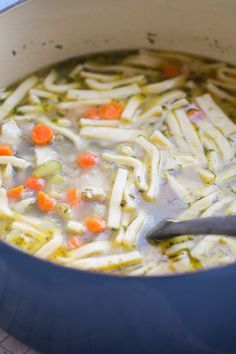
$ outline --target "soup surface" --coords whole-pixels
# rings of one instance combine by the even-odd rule
[[[236,240],[230,237],[213,235],[185,236],[160,242],[155,246],[148,244],[145,238],[147,231],[163,219],[169,217],[180,220],[217,215],[236,213],[236,162],[235,158],[236,110],[236,68],[224,63],[177,53],[142,50],[135,52],[109,53],[70,61],[36,73],[16,85],[0,91],[0,117],[1,123],[0,146],[0,233],[3,240],[35,256],[75,268],[131,275],[158,275],[207,268],[235,261],[236,257]]]

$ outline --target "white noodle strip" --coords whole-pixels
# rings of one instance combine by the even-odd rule
[[[30,197],[25,199],[24,199],[14,204],[14,207],[13,207],[15,211],[19,213],[23,213],[35,203],[36,199],[34,197]]]
[[[125,107],[125,108],[122,113],[121,118],[122,119],[128,122],[131,122],[134,117],[136,112],[142,101],[142,97],[137,95],[138,96],[134,96],[129,99]]]
[[[19,158],[12,156],[0,156],[0,165],[5,165],[9,163],[15,168],[24,169],[25,169],[32,165],[31,164],[25,160],[21,158]]]
[[[187,106],[189,103],[190,102],[186,99],[180,99],[178,100],[177,100],[174,102],[170,104],[169,103],[167,107],[169,111],[177,109]]]
[[[144,120],[150,118],[150,117],[158,115],[159,117],[163,112],[162,107],[159,105],[157,105],[148,110],[144,113],[141,114],[138,118],[138,120]]]
[[[148,166],[147,170],[149,173],[149,185],[147,190],[144,195],[147,200],[150,201],[155,201],[159,192],[160,184],[160,155],[159,151],[156,146],[143,137],[140,136],[134,141],[144,149],[148,156]]]
[[[155,99],[156,103],[163,106],[163,105],[167,105],[171,102],[182,99],[186,97],[186,93],[183,91],[178,90],[175,90],[164,93],[156,98]]]
[[[4,169],[0,168],[0,189],[2,187],[3,183],[3,170]]]
[[[199,176],[204,183],[209,184],[213,183],[215,179],[215,174],[210,171],[206,169],[202,169],[197,172]]]
[[[145,164],[138,159],[136,158],[125,156],[108,153],[103,153],[102,157],[104,161],[114,162],[120,165],[122,165],[126,167],[131,167],[133,168],[134,180],[135,184],[140,190],[145,191],[147,190],[146,175],[146,169]]]
[[[170,132],[174,138],[177,145],[181,152],[189,152],[189,147],[183,136],[181,129],[177,120],[175,116],[172,112],[169,112],[166,117],[166,122]]]
[[[78,249],[73,250],[69,252],[68,251],[68,256],[74,259],[83,258],[89,256],[93,254],[107,253],[107,252],[111,251],[112,247],[112,245],[110,241],[94,241],[83,246]]]
[[[108,126],[109,127],[117,127],[121,124],[120,120],[100,120],[102,119],[97,120],[93,119],[81,118],[79,122],[79,125],[83,127],[83,126],[104,127]]]
[[[183,133],[183,135],[189,146],[192,152],[202,166],[206,166],[207,164],[207,160],[205,156],[203,147],[194,128],[193,127],[186,113],[181,109],[175,111],[176,116]]]
[[[176,194],[184,203],[188,204],[192,203],[194,199],[193,198],[188,192],[185,187],[180,184],[176,179],[176,178],[167,173],[166,172],[166,176],[169,184],[171,188]]]
[[[65,84],[55,84],[55,82],[58,76],[57,72],[55,70],[51,70],[51,71],[48,75],[44,80],[43,84],[45,88],[49,91],[55,92],[58,93],[63,93],[75,88],[79,86],[78,85],[77,83]]]
[[[226,100],[234,104],[236,104],[236,97],[235,97],[232,95],[221,89],[215,85],[211,83],[207,82],[209,83],[206,83],[206,89],[213,95],[220,98],[222,100]]]
[[[124,208],[123,208],[125,212],[130,212],[134,211],[136,207],[135,200],[135,189],[133,177],[132,173],[129,173],[129,174],[124,192],[124,198],[125,204]]]
[[[198,187],[196,190],[196,188],[191,191],[191,196],[192,194],[195,199],[200,199],[209,195],[217,191],[219,191],[219,187],[214,184],[214,185],[207,186],[199,189]]]
[[[168,149],[172,147],[172,145],[170,141],[164,135],[161,131],[155,130],[149,138],[152,141],[157,145],[159,149]]]
[[[215,144],[213,140],[206,136],[208,135],[205,134],[200,134],[201,141],[206,150],[208,150],[207,153],[207,157],[209,170],[213,171],[214,173],[218,171],[219,170],[221,166],[220,159],[220,153]]]
[[[123,246],[129,249],[133,248],[136,246],[136,242],[139,235],[141,229],[145,222],[146,218],[146,216],[143,211],[140,211],[137,216],[128,227],[125,234],[123,241]]]
[[[125,75],[135,75],[142,74],[155,77],[159,76],[157,71],[144,68],[135,68],[130,66],[120,65],[102,65],[91,63],[84,63],[84,68],[98,72],[106,72],[110,73],[112,72],[117,73],[121,73]]]
[[[128,174],[128,170],[121,168],[120,167],[117,171],[110,198],[108,214],[107,225],[110,228],[115,229],[119,229],[121,221],[121,216],[122,210],[121,205],[123,197],[123,195],[126,185]]]
[[[99,91],[93,90],[69,90],[67,96],[67,98],[72,99],[77,99],[81,100],[92,99],[106,98],[119,99],[126,98],[133,95],[140,93],[141,90],[137,84],[132,84],[130,85],[112,89],[110,90]]]
[[[122,219],[121,224],[123,228],[124,226],[125,230],[133,220],[134,219],[134,215],[132,213],[125,211],[123,211],[122,215]]]
[[[31,76],[20,84],[11,95],[7,97],[7,98],[0,107],[0,120],[4,119],[7,115],[8,116],[12,109],[20,103],[30,89],[37,84],[39,78],[35,76]]]
[[[39,117],[41,118],[37,118],[36,120],[44,124],[53,129],[54,132],[63,136],[70,140],[79,148],[81,148],[83,145],[84,144],[78,133],[73,132],[71,129],[66,128],[58,126],[56,123],[51,122],[48,118],[44,117]]]
[[[182,170],[183,169],[199,166],[199,162],[194,158],[192,154],[188,153],[174,153],[170,155],[169,154],[168,159],[166,165],[166,169],[169,170],[173,170],[177,169],[181,166]]]
[[[218,200],[221,193],[217,191],[218,192],[214,192],[203,198],[197,201],[193,204],[192,204],[190,208],[180,215],[179,219],[181,220],[185,220],[197,217],[198,215],[208,208]]]
[[[230,214],[231,215],[236,214],[236,200],[233,200],[229,205],[226,210],[226,214]]]
[[[72,101],[62,102],[57,104],[58,109],[63,110],[71,109],[75,109],[81,107],[101,105],[105,104],[110,103],[111,99],[109,98],[99,98],[95,99],[90,99],[81,101],[81,100],[76,101]]]
[[[234,198],[232,195],[226,195],[228,196],[223,196],[222,199],[215,203],[210,207],[203,212],[201,216],[202,217],[208,217],[213,216],[219,212],[229,204]]]
[[[0,89],[0,99],[1,101],[6,99],[11,93],[10,91],[5,91],[5,89]]]
[[[81,71],[80,73],[80,77],[87,79],[94,79],[103,82],[111,82],[115,80],[119,80],[121,78],[120,75],[115,75],[109,74],[111,75],[104,74],[100,74],[92,72],[85,71]]]
[[[44,109],[42,105],[23,105],[25,106],[21,106],[17,107],[17,112],[25,114],[24,113],[36,112],[40,112],[44,111]]]
[[[46,236],[43,232],[37,231],[39,230],[35,227],[31,225],[27,224],[22,221],[15,221],[12,225],[12,229],[15,230],[25,233],[28,236],[32,237],[41,242],[46,240]]]
[[[212,84],[217,87],[220,87],[227,90],[235,92],[236,90],[236,81],[234,84],[230,83],[227,83],[219,81],[212,79],[208,79],[207,82],[208,83]]]
[[[78,234],[83,234],[85,232],[85,228],[82,223],[78,222],[79,221],[74,221],[70,220],[67,224],[66,227],[69,232],[72,232]]]
[[[141,51],[137,54],[132,54],[126,57],[122,62],[122,64],[129,65],[138,66],[142,66],[155,69],[155,68],[159,68],[162,62],[162,61],[156,54],[149,51]]]
[[[204,118],[203,119],[199,118],[201,119],[194,119],[194,123],[208,136],[214,141],[217,147],[221,153],[225,162],[229,162],[234,156],[234,153],[232,148],[225,136],[216,128],[212,125],[212,123]]]
[[[184,76],[180,76],[175,78],[152,84],[148,84],[148,85],[142,87],[142,92],[146,94],[158,94],[162,93],[171,89],[177,88],[182,86],[186,83],[185,78]]]
[[[102,139],[103,141],[120,142],[130,142],[134,140],[137,136],[142,135],[146,135],[146,133],[144,130],[134,129],[125,129],[117,128],[103,127],[87,126],[89,127],[84,127],[80,129],[80,134],[82,137],[96,139]]]
[[[191,254],[193,257],[198,258],[204,255],[208,255],[207,254],[212,247],[217,243],[218,243],[221,236],[209,235],[210,236],[205,236],[203,239],[198,242],[196,246],[191,249]]]
[[[2,188],[0,188],[0,202],[1,200],[0,207],[0,218],[3,217],[13,217],[13,213],[9,206],[8,201],[7,193],[6,189]]]
[[[234,164],[234,165],[220,173],[216,178],[215,181],[216,184],[223,185],[229,181],[235,178],[236,178],[236,164]]]
[[[33,95],[41,98],[50,98],[55,97],[55,94],[53,94],[44,90],[38,89],[32,89],[28,92]]]
[[[30,103],[38,105],[41,104],[41,100],[38,96],[31,94],[29,94],[29,99]]]
[[[136,83],[137,84],[141,84],[141,85],[146,83],[146,80],[144,75],[141,75],[137,76],[124,79],[122,79],[107,83],[102,83],[93,79],[86,79],[85,82],[88,87],[95,90],[110,90],[118,87],[123,86],[130,84]]]
[[[53,237],[48,243],[43,246],[37,251],[33,254],[36,256],[40,258],[45,259],[49,258],[62,244],[63,241],[62,236],[58,231],[55,233],[54,233]]]
[[[122,245],[125,235],[125,228],[122,226],[121,226],[118,232],[115,240],[116,244],[121,245]]]
[[[84,67],[84,64],[79,64],[75,66],[69,74],[68,76],[73,79],[75,79],[77,75],[78,76],[81,73]]]
[[[219,67],[217,71],[217,77],[224,82],[229,83],[236,84],[236,70],[235,68],[231,68],[224,66],[223,67]],[[230,76],[231,74],[231,78]]]
[[[101,270],[119,268],[119,267],[134,264],[141,262],[142,258],[140,253],[137,251],[133,251],[126,253],[100,257],[92,258],[88,258],[79,260],[72,263],[72,266],[81,269],[97,270]]]
[[[193,58],[189,56],[175,52],[158,52],[158,56],[166,60],[176,60],[184,63],[188,63],[193,61]],[[196,60],[195,57],[194,60]]]
[[[226,115],[217,104],[213,101],[212,97],[208,94],[195,98],[198,105],[210,120],[212,124],[216,126],[223,134],[227,135],[232,134],[236,132],[236,126]]]

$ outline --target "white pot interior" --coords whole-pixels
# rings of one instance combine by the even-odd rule
[[[164,49],[181,51],[203,55],[236,63],[236,31],[235,22],[236,2],[232,0],[225,1],[221,0],[200,0],[196,1],[182,0],[169,1],[165,0],[128,0],[124,1],[110,0],[66,0],[43,0],[39,1],[30,0],[0,15],[0,59],[1,69],[0,88],[43,66],[72,57],[84,54],[108,50],[146,47],[156,49]]]

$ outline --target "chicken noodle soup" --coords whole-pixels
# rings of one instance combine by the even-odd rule
[[[160,242],[155,246],[147,243],[145,236],[149,229],[168,216],[180,220],[216,215],[236,213],[236,161],[235,157],[236,109],[236,69],[230,65],[208,59],[176,53],[141,50],[135,52],[109,53],[70,61],[36,73],[16,85],[0,91],[0,117],[1,123],[0,146],[0,218],[1,238],[12,245],[37,257],[80,269],[131,275],[155,275],[191,271],[236,261],[236,240],[231,237],[215,235],[184,236]]]

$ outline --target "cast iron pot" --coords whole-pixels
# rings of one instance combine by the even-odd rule
[[[0,326],[26,344],[43,353],[110,354],[179,354],[236,353],[236,264],[203,272],[191,274],[156,277],[118,277],[69,269],[42,261],[0,242]],[[108,50],[144,47],[176,50],[205,55],[236,64],[236,31],[235,24],[236,2],[232,0],[177,0],[173,1],[161,0],[85,0],[33,0],[24,2],[0,14],[0,86],[3,87],[33,71],[48,64],[83,54]]]

